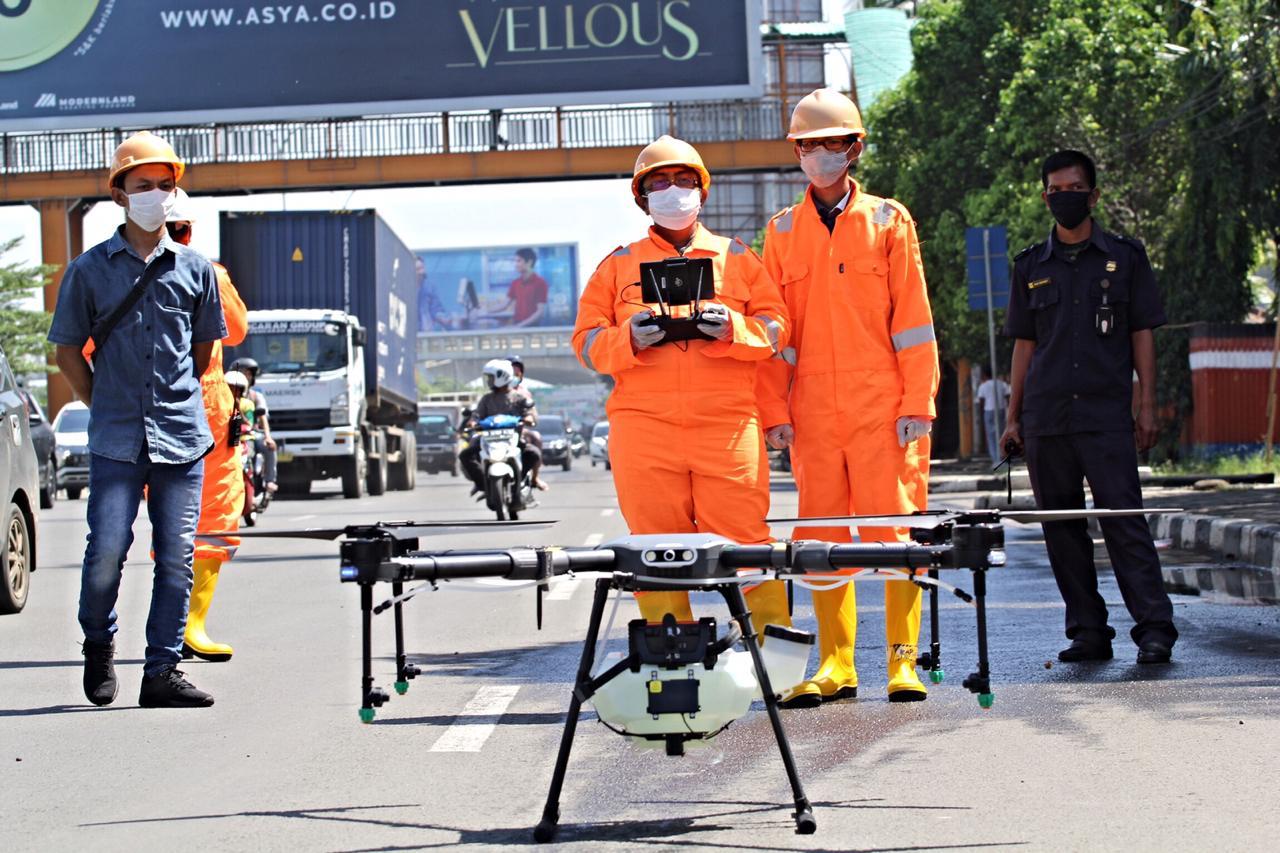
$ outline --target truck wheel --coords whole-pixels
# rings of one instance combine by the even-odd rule
[[[386,492],[388,471],[386,434],[380,430],[376,430],[371,436],[372,457],[368,461],[367,467],[368,493],[372,496],[380,496]]]
[[[46,466],[47,479],[45,483],[41,484],[39,496],[40,508],[45,509],[51,508],[55,505],[57,490],[57,483],[56,462],[52,454]]]
[[[363,446],[357,443],[355,455],[344,460],[344,465],[341,477],[344,498],[351,499],[361,498],[364,494],[367,471],[367,460]]]

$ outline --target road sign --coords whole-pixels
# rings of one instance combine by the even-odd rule
[[[1007,231],[1006,226],[968,227],[966,233],[967,276],[969,285],[969,305],[971,309],[986,310],[988,323],[990,370],[989,379],[994,379],[1002,373],[997,361],[994,309],[1008,307],[1010,284],[1008,256]],[[996,429],[999,434],[1003,432],[1005,402],[998,380],[995,384]]]
[[[969,289],[969,307],[974,310],[986,310],[988,277],[990,277],[992,308],[1005,308],[1008,304],[1010,284],[1008,256],[1007,231],[1004,226],[974,227],[966,229],[967,278]]]

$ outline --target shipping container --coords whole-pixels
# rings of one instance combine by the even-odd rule
[[[223,212],[220,224],[221,258],[248,309],[338,309],[356,316],[368,331],[365,352],[365,379],[372,412],[390,407],[408,413],[407,422],[416,420],[415,352],[418,315],[416,257],[374,210],[349,211]]]
[[[1189,351],[1194,406],[1191,427],[1191,442],[1196,453],[1207,455],[1236,454],[1256,451],[1262,447],[1267,429],[1267,399],[1273,380],[1271,371],[1276,330],[1275,324],[1214,324],[1202,323],[1192,326]],[[1280,440],[1280,435],[1272,434],[1273,441]]]

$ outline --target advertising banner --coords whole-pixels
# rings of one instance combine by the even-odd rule
[[[271,3],[231,0],[0,0],[0,130],[273,120],[453,110],[748,97],[760,95],[760,0],[310,0]]]
[[[420,250],[418,303],[419,311],[419,334],[516,328],[572,327],[576,319],[578,291],[577,244],[493,247],[450,250]]]

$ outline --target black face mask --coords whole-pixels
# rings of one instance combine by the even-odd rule
[[[1047,202],[1050,210],[1056,221],[1065,228],[1073,229],[1080,225],[1090,214],[1089,199],[1092,191],[1058,191],[1047,196]]]

